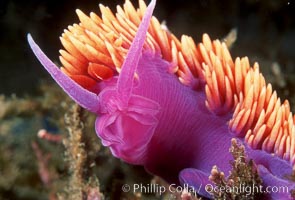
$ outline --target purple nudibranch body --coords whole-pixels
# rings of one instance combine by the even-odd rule
[[[215,164],[224,172],[229,173],[231,156],[229,150],[232,138],[236,138],[240,143],[244,144],[246,153],[256,164],[264,186],[288,186],[289,192],[270,193],[265,195],[265,199],[292,199],[290,192],[295,186],[293,181],[285,178],[292,173],[292,165],[291,147],[283,149],[290,154],[285,153],[283,157],[289,156],[291,159],[285,159],[262,150],[267,149],[270,143],[263,144],[251,136],[255,128],[251,129],[251,123],[244,123],[246,128],[242,127],[238,133],[232,131],[241,128],[241,120],[231,124],[229,120],[238,118],[243,119],[242,115],[235,114],[231,111],[224,112],[224,110],[243,106],[243,100],[250,98],[246,93],[244,99],[237,95],[232,94],[232,99],[237,99],[227,103],[231,92],[227,90],[227,97],[222,100],[226,106],[214,104],[215,99],[219,97],[210,88],[210,84],[214,86],[215,82],[210,83],[208,73],[212,75],[210,80],[222,80],[214,72],[215,68],[211,69],[207,66],[209,62],[207,58],[200,64],[201,70],[189,73],[189,69],[179,72],[183,78],[179,82],[179,76],[174,73],[177,69],[173,55],[168,59],[164,59],[163,46],[155,49],[147,48],[147,38],[154,42],[151,38],[155,33],[148,28],[153,21],[152,16],[156,1],[152,0],[146,9],[125,56],[121,67],[117,74],[94,84],[93,89],[88,89],[55,66],[35,43],[29,34],[28,41],[33,51],[39,60],[53,78],[73,100],[86,109],[98,115],[95,125],[96,132],[102,140],[102,144],[109,147],[113,155],[129,163],[144,166],[146,170],[165,179],[170,183],[187,184],[195,188],[201,188],[200,195],[211,198],[204,186],[209,183],[209,176],[212,168]],[[173,37],[171,44],[172,51],[179,48]],[[224,89],[231,83],[231,79],[224,78]],[[253,115],[253,121],[259,122],[259,116]],[[180,63],[182,58],[179,53],[175,55]],[[246,109],[243,114],[251,116],[251,109],[248,113]],[[256,144],[257,148],[253,148],[248,141]],[[248,87],[251,89],[245,89],[249,93],[256,88]],[[293,144],[294,137],[290,137],[290,144]],[[223,73],[230,77],[230,73],[227,71]],[[293,123],[290,131],[294,134]],[[238,89],[233,89],[234,93],[238,93]],[[244,137],[238,135],[244,131]],[[228,58],[223,62],[230,62]],[[259,107],[257,101],[255,108]],[[210,59],[215,56],[210,54]],[[194,78],[191,74],[197,74]],[[223,90],[219,86],[219,91]]]

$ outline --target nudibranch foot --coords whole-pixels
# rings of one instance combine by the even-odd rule
[[[206,173],[202,171],[201,170],[188,168],[181,171],[179,175],[180,182],[184,185],[188,186],[193,188],[193,191],[196,191],[198,195],[208,198],[212,198],[211,194],[207,191],[206,186],[213,185],[215,185],[213,183],[209,181],[209,177],[210,173]]]
[[[245,150],[245,154],[242,159],[249,159],[253,160],[255,166],[256,166],[259,177],[262,181],[262,185],[260,186],[261,183],[257,183],[253,185],[253,183],[245,183],[238,185],[224,185],[224,187],[228,187],[228,191],[232,191],[236,190],[243,193],[247,190],[258,191],[260,194],[260,198],[268,200],[283,199],[290,200],[295,199],[291,192],[295,189],[295,183],[291,180],[286,177],[292,170],[292,169],[288,162],[272,156],[260,150],[252,150],[246,146],[244,146]],[[209,180],[209,178],[212,173],[213,172],[206,169],[198,168],[187,168],[180,171],[179,178],[182,185],[188,185],[194,189],[194,191],[198,191],[199,195],[209,198],[212,198],[212,194],[209,192],[212,192],[214,188],[219,189],[217,185]],[[222,158],[216,160],[216,167],[224,172],[224,177],[232,176],[233,172],[228,167],[228,165],[223,165]],[[246,174],[236,177],[236,181],[245,178],[246,175],[249,180],[251,174]],[[256,174],[252,174],[253,178],[255,178]],[[231,158],[227,163],[230,163]],[[237,170],[242,170],[244,169],[234,169]],[[241,144],[243,142],[238,140]],[[215,152],[219,154],[220,156],[220,152]],[[205,189],[207,185],[209,188]],[[242,173],[241,171],[237,173]],[[235,174],[238,172],[234,172]]]

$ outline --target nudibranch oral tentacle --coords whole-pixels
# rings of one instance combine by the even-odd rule
[[[56,81],[76,102],[99,116],[95,124],[96,130],[104,145],[109,147],[114,155],[129,163],[142,165],[150,172],[160,176],[170,182],[177,182],[179,174],[181,183],[188,183],[195,187],[207,182],[211,169],[215,165],[227,173],[230,169],[230,156],[228,152],[232,138],[235,138],[245,145],[245,149],[250,159],[254,160],[265,186],[285,183],[291,189],[295,188],[295,183],[286,179],[286,175],[291,174],[295,164],[295,138],[294,117],[290,110],[288,101],[282,103],[260,72],[257,62],[252,68],[247,57],[233,60],[225,44],[218,40],[212,41],[205,33],[202,42],[196,45],[191,37],[182,36],[180,41],[162,25],[152,14],[155,4],[153,0],[147,8],[143,1],[139,0],[139,9],[135,9],[130,2],[127,0],[123,7],[118,6],[115,16],[108,7],[100,6],[102,18],[93,13],[88,16],[81,11],[76,10],[81,23],[70,26],[63,33],[61,41],[65,49],[60,51],[60,60],[63,66],[60,70],[48,59],[29,36],[28,39],[32,49],[40,61]],[[292,199],[289,193],[269,194],[269,198],[281,197],[287,199]],[[200,190],[201,195],[211,197],[205,190]]]

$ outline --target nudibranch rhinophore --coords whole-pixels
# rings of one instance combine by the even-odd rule
[[[226,45],[218,40],[211,41],[207,34],[203,34],[203,41],[196,46],[192,38],[184,35],[179,40],[163,26],[152,15],[156,0],[152,0],[147,8],[143,0],[139,0],[139,8],[135,9],[130,2],[126,0],[123,7],[118,6],[115,16],[108,7],[100,6],[102,18],[93,13],[88,16],[77,10],[80,23],[69,26],[60,39],[65,49],[60,51],[60,60],[63,66],[61,70],[49,60],[28,34],[28,41],[33,51],[42,64],[55,80],[72,99],[86,109],[97,114],[98,118],[95,123],[96,132],[104,145],[109,147],[113,155],[131,164],[142,165],[150,172],[160,176],[169,182],[186,183],[197,188],[209,182],[208,177],[214,164],[227,173],[230,169],[230,155],[228,151],[233,137],[245,145],[245,150],[250,158],[255,161],[264,186],[287,186],[289,191],[266,194],[268,199],[292,199],[290,192],[295,188],[295,183],[286,178],[295,168],[295,131],[294,124],[295,118],[291,113],[288,101],[281,102],[271,85],[267,84],[256,62],[252,68],[247,57],[232,59]],[[201,187],[200,194],[210,198],[204,187]]]

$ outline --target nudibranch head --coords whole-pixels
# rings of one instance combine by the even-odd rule
[[[98,115],[95,125],[97,133],[104,145],[109,147],[114,155],[129,163],[142,165],[150,172],[158,175],[171,182],[177,181],[180,172],[180,182],[196,187],[208,182],[210,172],[214,164],[227,173],[230,168],[228,151],[232,137],[244,144],[250,159],[254,160],[258,167],[259,174],[264,182],[264,186],[286,185],[290,190],[295,188],[295,183],[284,178],[294,170],[295,160],[295,136],[294,119],[288,101],[282,103],[260,72],[257,62],[252,68],[247,58],[237,58],[233,60],[225,44],[217,40],[211,41],[208,35],[204,34],[202,43],[196,45],[191,37],[182,36],[180,41],[157,21],[152,15],[156,0],[152,0],[147,8],[143,1],[139,0],[139,9],[135,9],[130,2],[127,0],[123,7],[118,6],[115,16],[108,7],[100,6],[102,18],[93,13],[88,16],[81,11],[76,10],[81,23],[68,27],[60,38],[65,50],[60,51],[60,60],[63,66],[60,70],[44,54],[29,35],[28,40],[36,56],[60,86],[81,106]],[[271,198],[292,199],[290,193],[269,194]],[[203,188],[199,194],[211,197]]]

